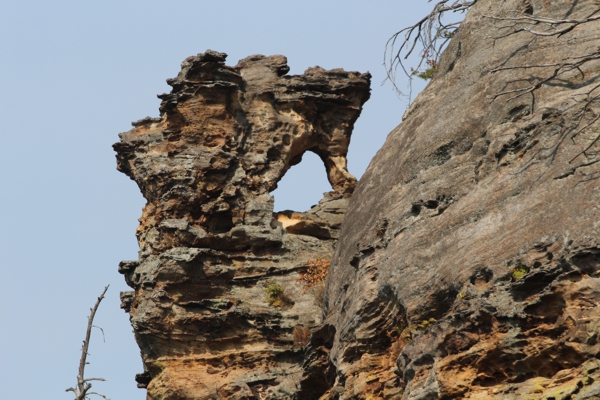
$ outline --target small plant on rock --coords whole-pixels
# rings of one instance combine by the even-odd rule
[[[437,321],[433,318],[429,318],[431,319],[421,321],[420,323],[412,324],[406,328],[401,331],[399,335],[400,339],[402,339],[410,342],[412,339],[426,331],[432,324]],[[398,329],[400,328],[395,328]]]
[[[437,62],[433,59],[429,59],[425,61],[428,67],[422,71],[416,70],[412,70],[412,74],[424,80],[431,80],[433,77],[436,71],[437,67]]]
[[[272,279],[267,282],[264,292],[268,295],[266,302],[272,306],[278,308],[290,305],[294,303],[284,294],[284,288],[278,283]]]
[[[152,364],[152,366],[161,371],[166,367],[165,363],[160,361],[154,361]]]
[[[529,269],[524,265],[520,264],[516,267],[515,267],[512,273],[512,277],[513,281],[516,281],[521,279],[529,273]]]

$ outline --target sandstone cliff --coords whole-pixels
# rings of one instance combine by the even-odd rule
[[[403,123],[391,133],[358,184],[348,210],[332,264],[327,289],[326,321],[320,330],[323,342],[332,342],[328,368],[334,371],[337,382],[324,398],[447,399],[600,399],[600,246],[598,129],[600,64],[595,55],[577,67],[556,68],[599,51],[599,20],[578,25],[560,35],[535,35],[520,27],[548,33],[570,25],[545,24],[528,19],[579,20],[598,11],[598,1],[477,1],[442,57],[433,80],[406,113]],[[313,351],[317,360],[319,340],[312,338]]]
[[[330,259],[348,201],[357,181],[346,169],[346,155],[353,126],[369,96],[370,75],[315,67],[298,76],[289,76],[285,56],[252,56],[240,61],[236,67],[225,66],[225,54],[211,51],[186,59],[177,78],[168,80],[172,93],[161,95],[160,118],[146,118],[133,123],[134,129],[120,135],[121,141],[115,144],[119,169],[136,182],[147,200],[137,233],[140,249],[138,260],[122,262],[118,268],[134,291],[122,293],[122,307],[129,312],[146,371],[136,377],[140,387],[147,387],[148,399],[216,399],[293,398],[302,375],[303,349],[309,331],[321,323],[321,293],[305,290],[298,280],[309,264]],[[269,194],[292,165],[300,162],[305,151],[313,151],[322,159],[333,191],[307,213],[273,213],[273,197]]]
[[[312,68],[300,76],[289,76],[284,56],[251,56],[234,67],[225,66],[225,54],[208,51],[185,61],[170,94],[161,95],[161,117],[141,119],[115,146],[119,169],[136,181],[147,200],[138,231],[140,260],[122,262],[119,268],[134,291],[122,293],[123,307],[129,312],[146,370],[136,378],[153,399],[600,399],[600,274],[598,161],[600,106],[599,18],[583,23],[542,21],[577,21],[599,14],[596,0],[478,0],[441,57],[434,79],[406,112],[403,123],[392,132],[358,184],[346,169],[346,154],[352,127],[369,95],[369,74]],[[334,190],[309,212],[273,214],[272,191],[289,167],[300,161],[305,150],[320,155]],[[333,257],[324,298],[316,291],[304,291],[298,279],[311,263]]]

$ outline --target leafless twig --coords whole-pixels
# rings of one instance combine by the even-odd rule
[[[581,111],[579,119],[578,124],[579,125],[585,116],[587,112],[591,110],[591,105],[595,102],[600,101],[600,94],[593,96],[592,95],[593,92],[600,88],[600,85],[596,85],[587,92],[587,100],[585,105]],[[570,138],[575,142],[575,138],[581,133],[589,128],[600,120],[600,113],[597,113],[592,120],[576,131]],[[570,164],[581,155],[588,156],[587,152],[600,140],[600,133],[582,150],[575,155],[569,162]]]
[[[412,26],[406,27],[392,35],[386,44],[384,54],[384,64],[387,76],[386,80],[390,81],[398,93],[409,97],[409,103],[411,93],[405,94],[396,86],[396,73],[399,66],[411,82],[414,75],[418,73],[424,63],[430,68],[435,69],[441,54],[449,41],[453,37],[461,22],[453,22],[447,23],[443,21],[444,14],[449,12],[458,13],[463,13],[475,4],[477,0],[442,0],[437,2],[431,12]],[[420,60],[415,68],[411,68],[409,72],[403,63],[416,49],[420,49]]]
[[[600,7],[596,7],[593,11],[580,18],[556,19],[534,16],[531,9],[528,11],[512,11],[506,16],[480,14],[484,17],[496,21],[507,22],[500,29],[510,30],[496,39],[507,37],[518,33],[525,32],[535,37],[559,37],[571,31],[579,26],[600,20]],[[560,62],[524,65],[504,66],[493,69],[489,72],[495,73],[503,71],[510,71],[520,69],[537,69],[543,71],[550,71],[540,76],[528,78],[530,84],[524,87],[501,91],[489,97],[493,101],[502,96],[508,96],[507,102],[527,94],[531,94],[531,105],[530,112],[533,113],[536,99],[535,94],[538,89],[565,74],[575,70],[585,79],[585,74],[582,69],[584,65],[591,62],[600,60],[600,47],[596,51],[586,54],[569,57]],[[596,85],[587,92],[584,106],[580,112],[575,132],[569,137],[574,141],[579,134],[589,128],[600,120],[600,115],[596,115],[582,127],[577,129],[591,109],[591,105],[600,101],[600,94],[592,95],[600,86]],[[568,163],[571,163],[582,154],[588,156],[587,152],[600,141],[600,133],[582,150],[575,155]]]
[[[569,57],[564,62],[532,65],[520,65],[496,68],[491,70],[492,73],[503,71],[520,69],[553,68],[551,73],[544,77],[536,78],[534,83],[526,87],[498,92],[491,97],[492,102],[500,96],[514,94],[506,100],[507,102],[527,94],[531,94],[532,98],[531,105],[531,112],[533,112],[535,104],[535,91],[545,84],[553,80],[562,74],[575,70],[579,71],[583,79],[585,76],[581,68],[586,63],[600,59],[600,47],[597,51],[581,56]]]
[[[95,314],[109,287],[109,285],[104,288],[104,290],[98,298],[93,308],[90,309],[91,312],[88,318],[88,322],[85,340],[83,341],[82,350],[77,378],[77,388],[71,387],[65,390],[68,392],[72,391],[76,396],[75,400],[85,400],[89,398],[88,395],[95,395],[105,399],[110,400],[109,398],[101,394],[94,392],[90,392],[92,385],[89,381],[105,381],[105,378],[84,378],[85,367],[88,363],[86,362],[90,340]]]
[[[388,78],[398,93],[407,97],[410,103],[412,78],[417,75],[425,64],[432,72],[437,67],[441,54],[460,26],[461,22],[444,23],[443,18],[445,13],[464,13],[475,4],[478,0],[439,0],[430,13],[413,25],[404,28],[394,34],[386,44],[384,54],[384,64]],[[532,36],[532,41],[539,37],[560,37],[582,25],[600,21],[600,6],[580,17],[554,19],[533,15],[533,9],[527,1],[519,10],[512,10],[504,15],[479,15],[503,24],[499,29],[508,31],[500,35],[496,40],[520,33],[526,33]],[[489,72],[495,73],[520,69],[529,69],[541,71],[541,75],[519,80],[529,82],[525,87],[507,88],[489,97],[493,101],[504,95],[508,101],[528,94],[532,96],[530,112],[534,112],[537,90],[573,71],[577,71],[584,80],[583,66],[591,62],[600,60],[600,48],[592,53],[569,57],[560,62],[496,67]],[[574,142],[577,136],[600,121],[600,116],[591,109],[592,104],[600,104],[600,94],[593,95],[593,92],[600,88],[600,84],[588,91],[584,106],[580,112],[578,124],[568,135]],[[409,94],[403,94],[396,84],[396,74],[399,67],[409,79]],[[590,156],[589,151],[600,142],[600,133],[569,162],[582,155]],[[415,68],[407,68],[405,62],[418,49],[420,58]],[[592,112],[592,117],[584,124],[584,118]]]
[[[484,17],[495,21],[508,22],[508,24],[498,28],[509,29],[508,33],[501,35],[498,39],[513,35],[522,32],[526,32],[536,37],[559,37],[581,25],[600,20],[600,6],[592,12],[581,18],[557,19],[536,16],[532,15],[533,9],[517,11],[511,11],[506,16],[479,14]],[[600,49],[592,53],[567,58],[564,62],[533,65],[519,65],[495,68],[491,72],[507,71],[518,69],[553,68],[551,72],[544,77],[532,78],[534,82],[526,87],[502,91],[492,96],[492,101],[503,95],[513,95],[506,100],[509,101],[527,94],[531,94],[532,98],[531,111],[532,113],[535,105],[535,91],[560,75],[577,69],[584,78],[581,67],[588,62],[600,59]],[[535,30],[530,27],[536,26]]]
[[[526,32],[538,36],[560,36],[571,31],[576,27],[590,22],[600,20],[600,15],[595,15],[600,13],[600,9],[596,9],[591,14],[579,19],[555,19],[540,17],[536,17],[532,15],[522,14],[514,17],[506,16],[499,16],[480,14],[484,17],[499,21],[511,21],[512,23],[501,28],[513,28],[513,31],[504,36],[507,36],[521,32]],[[521,25],[522,23],[534,26],[542,25],[547,30],[534,30],[528,26]]]

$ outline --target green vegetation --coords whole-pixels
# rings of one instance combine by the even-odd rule
[[[423,332],[429,328],[432,324],[436,322],[437,321],[433,318],[428,319],[430,320],[424,320],[417,324],[413,324],[406,329],[408,329],[412,331],[416,331]]]
[[[424,80],[428,80],[432,79],[436,71],[436,68],[434,67],[430,67],[421,72],[417,72],[416,75],[418,77]]]
[[[164,369],[166,365],[163,362],[159,361],[155,361],[152,363],[153,367],[154,367],[160,370],[162,370]]]
[[[529,269],[524,265],[520,264],[516,267],[515,267],[512,273],[512,277],[513,281],[516,281],[521,279],[529,273]]]
[[[456,31],[451,31],[446,29],[442,29],[440,30],[439,30],[434,39],[434,40],[440,38],[449,39],[455,36]]]
[[[435,59],[429,58],[425,60],[425,62],[428,67],[424,70],[423,71],[419,71],[419,69],[415,70],[412,70],[412,75],[415,75],[420,78],[425,80],[429,80],[432,79],[437,69],[437,62]],[[427,55],[423,56],[427,58]]]
[[[411,325],[405,328],[396,326],[392,332],[388,332],[388,337],[397,336],[398,340],[409,342],[415,337],[426,331],[432,324],[436,322],[436,319],[430,318],[431,319],[421,321],[420,323],[411,324]]]
[[[288,306],[294,304],[284,293],[284,289],[282,286],[272,279],[267,282],[264,292],[268,295],[266,302],[270,305],[277,308],[284,306]]]

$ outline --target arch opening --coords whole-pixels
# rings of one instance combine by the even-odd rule
[[[288,210],[299,212],[303,212],[308,210],[319,202],[323,197],[323,193],[333,190],[327,178],[327,173],[324,165],[320,157],[311,151],[306,151],[303,155],[300,163],[291,167],[278,183],[277,189],[271,193],[274,197],[274,210],[277,212]]]

